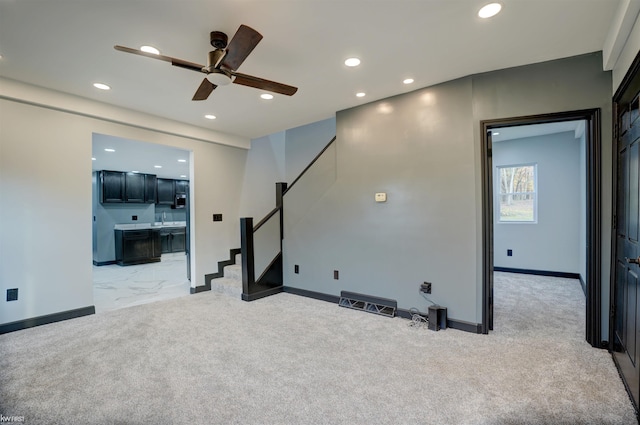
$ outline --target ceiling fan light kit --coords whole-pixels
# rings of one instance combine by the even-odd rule
[[[231,75],[219,69],[213,69],[206,77],[208,81],[216,86],[224,86],[232,83],[233,79]]]
[[[213,30],[210,34],[210,43],[216,49],[209,52],[206,66],[163,55],[159,55],[118,45],[114,46],[116,50],[139,55],[168,62],[175,66],[206,74],[192,99],[193,101],[206,100],[216,87],[234,83],[275,93],[291,96],[297,92],[297,87],[287,85],[245,74],[236,73],[237,69],[263,38],[261,34],[246,25],[241,25],[229,43],[226,33]]]

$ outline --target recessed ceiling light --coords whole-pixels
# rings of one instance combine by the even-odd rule
[[[408,78],[402,81],[404,82],[402,83],[406,84],[410,84],[414,82],[414,79],[410,78]]]
[[[96,158],[94,157],[92,157],[92,161],[96,161]]]
[[[270,94],[264,93],[265,94],[261,94],[260,98],[261,96],[262,99],[269,100],[273,99],[274,96]]]
[[[179,162],[185,163],[186,161],[186,159],[178,159],[178,163]]]
[[[360,59],[353,57],[345,60],[345,65],[349,67],[355,67],[359,65],[360,65],[361,62]]]
[[[363,92],[359,92],[355,94],[357,95],[355,96],[359,97],[363,97],[367,94]]]
[[[479,10],[478,15],[480,18],[484,18],[484,19],[492,17],[496,15],[501,11],[502,5],[499,3],[491,3],[484,6]]]
[[[154,47],[145,45],[146,46],[141,46],[140,49],[141,51],[158,55],[160,54],[159,50]]]
[[[137,170],[133,170],[130,172],[135,173],[139,173],[139,171]]]
[[[162,168],[162,166],[160,165],[154,165],[154,168]]]
[[[109,148],[105,148],[104,151],[109,152],[115,152],[115,149]]]
[[[208,114],[204,116],[207,119],[212,120],[216,119],[216,116],[214,115]]]
[[[185,178],[188,176],[184,175],[180,175],[181,178]]]
[[[94,83],[93,86],[101,90],[110,90],[111,88],[111,87],[105,84],[101,83]]]

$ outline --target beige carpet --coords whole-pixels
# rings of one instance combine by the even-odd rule
[[[584,299],[578,281],[496,273],[496,327],[488,337],[449,329],[437,332],[408,326],[409,321],[350,310],[329,303],[283,294],[249,303],[211,292],[122,309],[0,336],[0,415],[24,416],[24,424],[528,424],[636,424],[635,414],[609,354],[584,343]]]

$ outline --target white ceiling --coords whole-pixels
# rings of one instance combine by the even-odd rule
[[[472,74],[602,50],[620,0],[503,0],[503,13],[485,21],[477,17],[477,11],[487,0],[54,0],[0,0],[0,76],[226,133],[254,138],[334,116],[335,111]],[[300,87],[293,97],[278,95],[271,102],[259,99],[260,90],[237,85],[217,88],[206,102],[194,102],[190,100],[204,75],[158,61],[113,50],[115,43],[136,48],[144,44],[156,46],[163,54],[202,64],[206,63],[210,30],[224,31],[231,37],[241,23],[257,29],[264,38],[238,71]],[[358,56],[363,64],[352,70],[343,65],[345,57]],[[109,84],[113,90],[104,93],[91,86],[97,81]],[[401,80],[413,77],[416,83],[405,87]],[[218,118],[210,122],[202,116],[214,113]],[[354,97],[359,90],[368,93],[363,99]]]
[[[161,178],[188,180],[190,167],[190,152],[185,150],[162,145],[142,142],[101,134],[94,133],[92,139],[92,170],[134,171],[156,175]],[[114,152],[108,152],[104,149],[114,150]]]

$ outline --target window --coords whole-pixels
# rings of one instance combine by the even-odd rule
[[[498,176],[496,195],[497,193],[497,212],[498,222],[528,222],[533,223],[537,222],[537,168],[535,164],[530,165],[506,166],[497,166]]]

